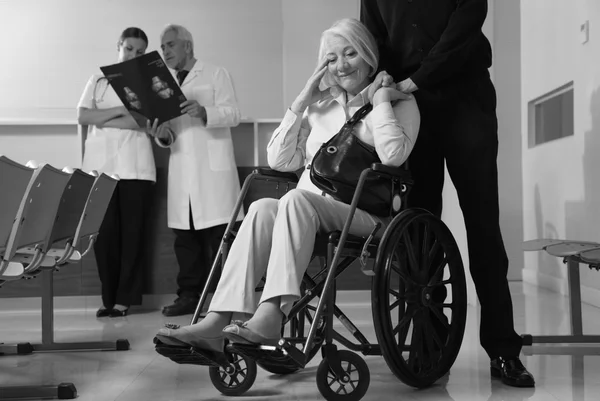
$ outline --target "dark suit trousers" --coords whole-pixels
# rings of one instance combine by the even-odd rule
[[[187,297],[198,298],[206,283],[214,260],[218,253],[220,242],[225,232],[226,224],[211,227],[195,231],[190,207],[190,230],[173,229],[176,235],[174,248],[179,267],[179,272],[177,278],[178,289],[177,294],[181,297]],[[211,287],[211,291],[215,290],[217,281],[216,279]]]
[[[444,180],[444,159],[457,192],[467,231],[470,270],[481,306],[480,342],[490,357],[519,355],[522,343],[514,328],[512,302],[507,279],[508,261],[499,225],[498,179],[497,174],[498,126],[496,114],[496,93],[488,74],[463,82],[456,82],[435,91],[418,90],[415,94],[421,113],[421,126],[418,139],[408,163],[415,183],[408,199],[409,206],[425,208],[440,217],[442,209],[442,191]]]

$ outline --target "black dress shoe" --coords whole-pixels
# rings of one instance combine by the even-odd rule
[[[172,305],[165,306],[162,311],[163,316],[179,316],[194,313],[196,309],[199,299],[190,297],[178,297]]]
[[[112,309],[106,309],[108,308],[101,307],[101,308],[97,310],[96,315],[97,318],[107,317],[110,316]]]
[[[500,378],[504,384],[515,387],[535,387],[535,381],[533,376],[524,366],[518,357],[507,358],[499,357],[491,360],[490,367],[491,377]]]

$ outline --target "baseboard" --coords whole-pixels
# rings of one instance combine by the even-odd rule
[[[531,284],[556,292],[565,296],[569,296],[568,282],[567,278],[560,278],[548,275],[538,271],[534,271],[531,269],[523,269],[523,281],[527,283]],[[582,302],[589,305],[600,308],[600,289],[595,288],[583,285],[582,284],[580,290]]]

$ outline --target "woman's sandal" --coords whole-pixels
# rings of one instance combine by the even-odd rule
[[[281,338],[280,336],[273,338],[268,338],[254,332],[247,328],[247,323],[240,321],[233,321],[231,325],[227,326],[223,329],[224,336],[232,343],[255,345],[277,346]]]
[[[220,336],[215,338],[210,338],[202,337],[188,331],[187,327],[173,328],[167,324],[166,327],[160,329],[156,336],[161,342],[167,345],[180,346],[190,346],[213,352],[223,352],[224,348],[224,337]]]

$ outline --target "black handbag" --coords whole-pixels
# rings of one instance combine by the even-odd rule
[[[354,128],[358,121],[364,118],[373,108],[372,104],[368,103],[357,111],[344,125],[337,134],[321,146],[313,158],[310,168],[310,178],[314,185],[337,200],[350,205],[360,176],[363,170],[370,167],[374,163],[382,163],[374,147],[360,140],[354,133]],[[358,208],[377,216],[389,216],[392,202],[394,188],[389,179],[381,178],[376,175],[369,175],[366,180],[358,204]]]

